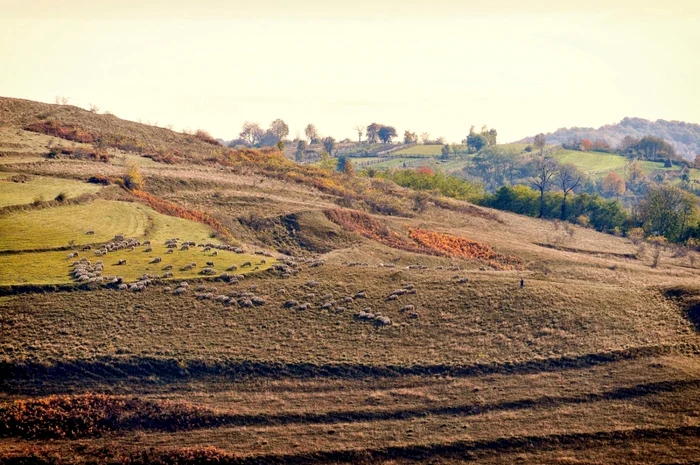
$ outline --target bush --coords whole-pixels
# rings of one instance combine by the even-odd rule
[[[222,145],[206,131],[201,129],[200,129],[195,132],[194,137],[195,137],[201,141],[213,145]]]
[[[61,192],[53,199],[59,202],[64,202],[66,199],[67,201],[68,196],[65,192]]]

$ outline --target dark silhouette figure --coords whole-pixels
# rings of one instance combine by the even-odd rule
[[[524,288],[524,281],[521,277],[520,284],[520,288]]]

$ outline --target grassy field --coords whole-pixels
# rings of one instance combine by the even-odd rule
[[[68,198],[73,198],[85,193],[97,193],[101,188],[101,186],[84,182],[68,179],[31,176],[28,182],[14,182],[8,178],[17,173],[0,172],[0,207],[15,205],[20,205],[29,204],[37,199],[46,200],[52,200],[60,193],[66,194]]]
[[[0,251],[13,250],[34,250],[66,247],[71,243],[77,246],[110,241],[116,234],[140,240],[145,239],[161,241],[178,236],[182,240],[216,242],[209,228],[199,223],[160,214],[147,207],[137,203],[99,200],[88,204],[76,205],[13,213],[0,217],[0,228],[3,232],[0,238]],[[89,236],[86,231],[95,231]]]
[[[611,171],[621,170],[628,164],[629,160],[625,157],[620,155],[598,152],[585,152],[570,150],[560,150],[554,153],[554,157],[562,163],[572,163],[585,173],[593,176],[597,175],[606,174]]]
[[[218,276],[233,265],[239,268],[235,273],[247,273],[253,270],[262,271],[269,268],[274,260],[267,258],[265,264],[261,263],[260,257],[250,254],[239,254],[229,251],[219,250],[215,256],[210,252],[203,252],[202,248],[193,248],[183,251],[177,249],[173,254],[167,254],[167,248],[161,244],[153,244],[151,252],[145,252],[146,246],[139,247],[132,251],[128,249],[112,252],[105,256],[98,257],[88,251],[78,253],[94,262],[100,259],[104,264],[103,276],[122,276],[125,282],[136,282],[143,274],[162,275],[166,267],[172,264],[173,280],[203,277],[198,273],[206,266],[206,262],[213,262]],[[0,285],[33,284],[66,284],[74,281],[71,275],[73,268],[72,264],[77,258],[67,259],[67,251],[56,252],[33,252],[17,254],[0,254],[0,268],[4,271],[0,277]],[[182,269],[188,263],[196,263],[197,267],[190,270]],[[251,261],[252,267],[241,268],[242,264]],[[155,257],[161,257],[162,263],[152,263]],[[127,262],[123,265],[117,264],[123,259]]]

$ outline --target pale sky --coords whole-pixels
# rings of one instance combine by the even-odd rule
[[[266,128],[276,117],[286,120],[293,136],[311,122],[325,135],[355,138],[354,126],[377,122],[395,126],[401,136],[405,129],[461,141],[471,125],[496,127],[503,142],[563,127],[604,125],[631,116],[700,122],[700,0],[632,1],[579,1],[355,0],[351,2],[260,0],[256,1],[188,0],[133,1],[65,0],[0,0],[0,95],[54,103],[56,95],[70,98],[68,102],[85,108],[91,103],[124,119],[174,126],[174,130],[203,128],[224,139],[236,137],[244,120],[256,121]]]

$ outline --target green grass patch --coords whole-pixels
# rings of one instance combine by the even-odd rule
[[[85,193],[94,193],[100,190],[101,186],[75,180],[50,177],[30,176],[28,181],[23,183],[19,182],[13,182],[10,178],[17,173],[4,172],[0,174],[0,207],[15,205],[24,205],[32,203],[35,199],[41,199],[46,201],[55,199],[59,193],[66,193],[68,198],[73,198]]]
[[[585,173],[589,175],[605,174],[611,171],[622,170],[630,162],[627,158],[620,155],[598,152],[585,152],[570,150],[559,150],[552,155],[559,161],[563,163],[572,163]]]
[[[219,242],[211,239],[212,231],[208,226],[188,220],[164,215],[138,203],[100,200],[88,204],[65,206],[25,212],[17,212],[0,217],[0,251],[15,250],[35,250],[65,247],[71,244],[80,245],[107,242],[118,234],[139,239],[147,239],[158,241],[177,237],[183,240],[199,242]],[[94,235],[85,234],[90,230],[94,231]]]
[[[214,269],[220,274],[233,265],[239,267],[234,273],[247,273],[261,271],[270,267],[274,260],[266,257],[266,264],[259,263],[263,257],[249,254],[237,254],[230,251],[218,250],[216,257],[210,252],[204,252],[202,247],[194,247],[184,251],[177,249],[171,254],[167,254],[167,248],[162,242],[158,243],[153,242],[152,252],[145,252],[146,246],[137,247],[133,251],[128,249],[111,252],[98,258],[92,251],[81,251],[78,258],[67,259],[68,251],[34,252],[0,255],[0,268],[3,272],[0,276],[0,285],[37,284],[62,284],[74,282],[71,276],[73,262],[83,256],[87,257],[91,262],[102,260],[104,264],[103,276],[122,276],[126,282],[137,281],[144,273],[162,275],[167,265],[172,265],[173,279],[190,279],[203,276],[199,274],[209,260],[214,263]],[[185,264],[196,262],[197,267],[188,271],[182,270]],[[251,267],[241,268],[242,263],[249,261],[253,264]],[[154,257],[162,257],[162,263],[152,263]],[[128,261],[123,265],[116,265],[121,258]]]

